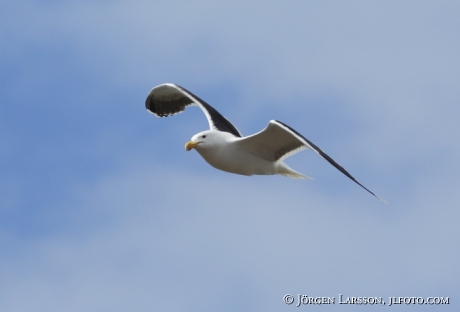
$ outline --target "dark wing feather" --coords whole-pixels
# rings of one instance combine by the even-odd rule
[[[177,85],[168,83],[154,87],[150,92],[145,103],[147,109],[155,115],[159,117],[168,117],[183,112],[187,106],[197,106],[201,108],[208,120],[210,128],[231,133],[237,137],[241,137],[241,134],[236,127],[232,124],[215,109],[197,96],[185,89]]]

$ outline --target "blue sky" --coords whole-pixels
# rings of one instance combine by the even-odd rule
[[[427,306],[426,310],[458,311],[460,284],[459,176],[460,54],[460,4],[455,1],[291,1],[282,3],[278,1],[109,1],[1,1],[0,5],[0,311],[283,311],[313,308],[284,305],[284,294],[319,296],[432,296],[451,297],[451,305]],[[192,108],[175,117],[159,119],[145,111],[144,100],[152,87],[167,81],[182,85],[215,107],[246,135],[262,130],[271,118],[285,122],[326,151],[361,182],[390,203],[382,204],[311,151],[302,152],[285,161],[294,169],[316,180],[292,180],[279,176],[250,178],[221,172],[207,165],[195,151],[185,152],[184,143],[208,125],[200,110]],[[390,307],[371,306],[370,310],[414,311],[419,306],[403,305]],[[322,311],[352,310],[356,307],[336,304],[316,308]]]

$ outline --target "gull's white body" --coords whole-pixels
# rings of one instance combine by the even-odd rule
[[[278,174],[293,178],[309,178],[297,172],[288,167],[281,159],[276,161],[270,161],[243,148],[241,142],[246,138],[239,138],[227,132],[223,132],[215,130],[209,130],[197,134],[191,138],[191,142],[198,143],[195,148],[200,155],[212,166],[222,171],[249,176],[254,175],[271,175]],[[207,138],[202,138],[203,134]]]

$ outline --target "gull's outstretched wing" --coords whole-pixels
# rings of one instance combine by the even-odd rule
[[[187,90],[175,84],[167,83],[155,87],[150,91],[145,104],[148,111],[159,117],[168,117],[183,112],[187,106],[197,106],[201,108],[205,115],[209,123],[210,129],[213,129],[230,133],[238,137],[242,137],[237,128],[233,125],[214,108]]]
[[[314,144],[290,127],[281,122],[275,120],[271,120],[265,129],[253,135],[239,139],[235,143],[239,145],[246,150],[269,161],[276,161],[281,160],[305,149],[310,148],[325,159],[336,168],[356,183],[380,200],[384,202],[387,202],[368,189],[355,179],[352,175]]]

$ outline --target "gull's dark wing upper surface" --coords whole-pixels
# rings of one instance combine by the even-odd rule
[[[167,83],[155,87],[150,91],[145,104],[148,111],[159,117],[168,117],[183,112],[187,106],[199,106],[204,113],[209,123],[210,129],[213,129],[230,133],[238,137],[242,136],[236,127],[211,106],[197,96],[185,89],[175,84]]]

